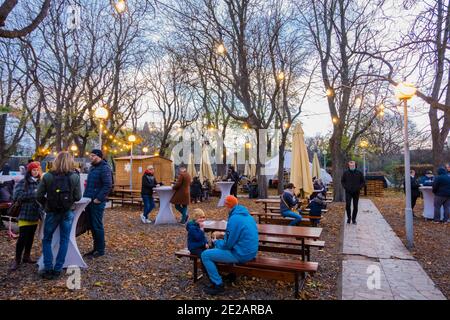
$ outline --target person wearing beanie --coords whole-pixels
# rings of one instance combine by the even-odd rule
[[[16,244],[16,252],[15,259],[10,269],[11,271],[15,271],[21,263],[37,263],[31,257],[31,251],[35,233],[39,220],[41,216],[42,210],[37,201],[36,193],[41,177],[41,168],[39,162],[32,162],[27,165],[27,167],[24,179],[20,180],[14,188],[13,201],[17,201],[21,203],[18,219],[19,233],[19,237]]]
[[[309,216],[316,216],[320,217],[322,214],[322,210],[326,209],[325,196],[321,193],[320,193],[309,202],[308,207],[310,210],[309,214],[311,215]],[[312,226],[316,227],[319,223],[321,219],[311,219]]]
[[[222,278],[218,272],[215,262],[234,264],[235,263],[245,263],[255,258],[257,254],[259,242],[257,225],[247,208],[238,204],[238,199],[230,195],[225,200],[225,206],[230,209],[229,216],[225,233],[224,239],[217,240],[213,241],[214,248],[205,250],[201,255],[202,264],[206,270],[212,285],[204,289],[205,293],[212,295],[220,294],[224,292],[224,286]]]
[[[93,242],[93,249],[84,255],[87,256],[99,257],[105,255],[105,241],[103,220],[104,210],[106,205],[107,197],[111,191],[113,182],[112,177],[112,171],[109,165],[103,158],[103,152],[99,149],[95,149],[89,154],[91,165],[88,174],[86,186],[83,196],[89,198],[92,200],[85,209],[88,214],[92,230]]]
[[[155,208],[155,203],[153,197],[153,189],[157,186],[163,183],[158,183],[154,175],[154,167],[151,165],[147,167],[142,178],[141,196],[142,196],[144,207],[143,212],[140,216],[142,223],[147,224],[153,223],[150,218],[149,220],[149,215],[151,211]]]

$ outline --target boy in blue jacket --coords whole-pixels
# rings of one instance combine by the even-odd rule
[[[204,222],[206,218],[205,214],[202,209],[196,208],[198,209],[193,210],[192,215],[193,219],[189,221],[186,225],[186,229],[188,232],[187,240],[188,246],[189,253],[199,256],[201,255],[203,251],[209,248],[208,241],[204,232]]]
[[[214,243],[214,249],[205,250],[201,255],[201,259],[204,266],[212,283],[212,287],[206,287],[204,291],[208,294],[213,295],[224,293],[224,285],[221,277],[214,262],[228,263],[231,264],[248,262],[256,257],[259,243],[257,226],[255,221],[245,206],[238,205],[238,199],[230,195],[225,200],[225,206],[230,208],[229,217],[226,230],[225,235],[223,240],[216,240]]]

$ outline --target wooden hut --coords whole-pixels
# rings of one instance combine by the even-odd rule
[[[174,179],[173,165],[171,160],[159,156],[141,155],[132,155],[132,190],[141,190],[142,175],[149,165],[153,165],[155,172],[155,177],[158,182],[163,182],[164,185],[169,185]],[[115,162],[115,185],[120,186],[128,186],[130,182],[130,156],[126,156],[122,157],[114,158]]]

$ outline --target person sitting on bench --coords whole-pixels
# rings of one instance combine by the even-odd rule
[[[301,222],[302,218],[301,214],[298,212],[294,212],[295,208],[299,202],[295,195],[295,187],[293,183],[289,183],[283,193],[281,197],[280,206],[280,211],[282,216],[286,218],[286,217],[295,218],[289,224],[290,226],[294,226]]]
[[[316,197],[312,199],[308,205],[308,207],[310,210],[310,216],[316,216],[320,217],[322,213],[322,210],[326,209],[325,196],[324,198],[323,194],[319,193]],[[321,219],[311,219],[312,226],[316,227],[319,223]]]
[[[215,262],[234,264],[235,263],[245,263],[255,258],[257,254],[259,241],[257,226],[255,221],[250,214],[248,210],[244,206],[238,205],[238,199],[230,195],[225,200],[225,206],[230,209],[226,232],[223,240],[217,240],[213,242],[215,248],[206,250],[201,254],[201,259],[212,285],[204,289],[205,293],[212,295],[220,294],[224,292],[224,284],[216,266]]]

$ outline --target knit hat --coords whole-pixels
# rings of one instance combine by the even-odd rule
[[[91,154],[94,154],[101,158],[103,158],[103,152],[99,149],[93,149],[91,152]]]
[[[231,195],[230,195],[226,197],[225,202],[225,206],[231,209],[232,208],[238,204],[238,199],[235,197]]]
[[[35,161],[36,162],[30,162],[27,166],[27,172],[31,172],[33,169],[37,169],[41,168],[40,163]]]

